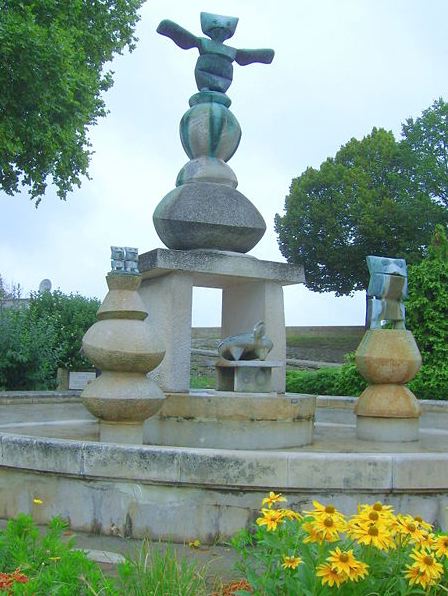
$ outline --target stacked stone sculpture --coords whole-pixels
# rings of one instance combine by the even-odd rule
[[[357,436],[361,439],[377,441],[412,441],[418,439],[418,425],[420,413],[420,407],[414,395],[405,385],[415,376],[421,365],[421,356],[412,333],[405,328],[405,310],[402,301],[407,297],[407,279],[406,264],[404,260],[370,256],[366,260],[371,275],[367,295],[367,322],[370,328],[366,332],[356,352],[356,364],[360,373],[370,384],[359,397],[355,407],[357,419]]]
[[[97,315],[98,320],[85,334],[82,343],[82,352],[103,372],[100,376],[86,386],[81,395],[83,403],[88,410],[100,420],[100,440],[108,442],[129,443],[143,443],[143,422],[159,410],[165,397],[159,386],[145,375],[160,364],[164,356],[164,351],[152,347],[150,327],[144,322],[148,315],[138,292],[141,280],[141,276],[135,266],[137,249],[112,247],[112,270],[106,278],[109,291],[99,309]]]
[[[241,138],[241,128],[236,118],[229,109],[232,100],[225,94],[233,79],[233,60],[242,66],[256,62],[270,63],[274,55],[273,50],[266,49],[248,50],[236,49],[222,43],[234,34],[238,19],[201,12],[201,25],[203,33],[209,38],[196,36],[175,23],[167,20],[162,21],[156,31],[170,38],[182,49],[198,48],[200,54],[195,69],[195,77],[199,92],[193,95],[189,101],[190,108],[184,115],[180,124],[180,134],[182,145],[190,160],[179,172],[176,182],[176,188],[166,195],[155,209],[153,216],[154,226],[160,238],[168,248],[185,250],[196,249],[209,249],[245,253],[252,249],[262,237],[266,229],[266,225],[259,211],[243,194],[236,190],[238,182],[234,173],[227,163],[237,149]]]

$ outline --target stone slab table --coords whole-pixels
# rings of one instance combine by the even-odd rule
[[[301,266],[256,259],[252,256],[229,252],[208,250],[172,250],[159,248],[140,255],[139,260],[139,270],[143,278],[139,292],[148,311],[147,323],[153,327],[152,332],[159,335],[166,351],[164,360],[155,372],[164,391],[175,392],[187,392],[190,386],[191,333],[192,321],[192,287],[222,288],[221,337],[225,337],[238,334],[252,329],[257,321],[264,320],[266,327],[266,335],[272,339],[274,346],[269,356],[272,360],[280,361],[283,365],[272,372],[272,390],[284,394],[285,387],[286,336],[284,314],[283,286],[304,283],[304,272]]]

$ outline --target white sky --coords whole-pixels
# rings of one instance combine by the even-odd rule
[[[27,291],[37,289],[42,278],[51,278],[54,288],[102,298],[106,293],[105,275],[110,268],[110,245],[137,246],[141,253],[163,246],[153,229],[152,212],[162,197],[174,187],[177,173],[187,160],[178,137],[178,122],[188,107],[188,99],[196,90],[193,73],[198,51],[184,51],[154,31],[162,18],[170,18],[194,33],[200,34],[200,10],[240,17],[236,33],[228,44],[242,48],[272,47],[276,53],[272,65],[234,66],[234,81],[227,94],[244,133],[239,148],[229,164],[238,176],[239,188],[263,214],[269,230],[251,254],[263,259],[283,261],[273,229],[274,214],[282,211],[292,178],[300,175],[308,166],[317,167],[352,137],[361,138],[378,125],[399,134],[401,123],[409,116],[416,117],[438,97],[447,98],[448,76],[448,1],[442,0],[286,0],[280,2],[248,0],[151,0],[144,5],[137,33],[140,39],[136,51],[114,60],[115,84],[105,97],[110,114],[90,131],[94,154],[90,167],[91,181],[87,180],[62,203],[51,188],[37,210],[25,195],[11,198],[0,192],[0,274],[8,283],[20,283]],[[361,325],[364,320],[364,295],[339,299],[330,294],[313,293],[298,285],[284,289],[287,325]],[[219,325],[219,291],[198,289],[195,293],[194,325]]]

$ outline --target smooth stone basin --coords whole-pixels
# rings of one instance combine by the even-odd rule
[[[318,398],[313,444],[296,448],[240,450],[146,445],[134,446],[98,442],[98,423],[83,407],[77,395],[63,394],[3,394],[0,398],[1,415],[0,428],[0,517],[9,518],[20,512],[31,513],[37,522],[45,523],[57,514],[68,518],[74,530],[141,538],[145,536],[182,542],[197,538],[205,543],[225,539],[253,520],[267,491],[274,490],[286,494],[290,507],[302,509],[309,507],[313,499],[333,503],[346,513],[354,513],[357,503],[380,500],[394,506],[395,510],[416,514],[448,530],[448,405],[440,402],[424,402],[419,441],[401,444],[381,443],[356,440],[352,398]],[[32,503],[36,496],[43,500],[42,506]]]

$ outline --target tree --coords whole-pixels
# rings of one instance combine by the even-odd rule
[[[306,286],[315,291],[334,291],[338,295],[349,295],[355,290],[366,289],[369,277],[365,262],[366,255],[372,254],[405,258],[410,264],[419,261],[424,255],[436,223],[448,222],[448,212],[423,192],[410,190],[405,173],[409,166],[409,153],[395,139],[392,132],[374,128],[371,134],[359,141],[353,138],[337,152],[334,158],[329,158],[317,169],[309,168],[291,183],[290,193],[286,198],[284,216],[276,215],[275,226],[281,251],[288,261],[305,265]]]
[[[65,200],[67,193],[80,184],[80,177],[88,174],[89,152],[88,128],[107,112],[101,94],[113,85],[112,72],[103,70],[103,66],[126,47],[132,50],[135,44],[134,29],[139,17],[136,12],[145,0],[72,0],[68,3],[57,0],[0,0],[0,188],[10,195],[19,192],[19,184],[28,188],[31,199],[39,205],[50,178],[56,186],[58,196]]]
[[[289,195],[286,199],[284,217],[276,216],[276,228],[282,253],[290,261],[305,264],[308,287],[316,291],[335,291],[338,295],[349,294],[354,290],[365,289],[368,283],[368,274],[364,258],[369,254],[380,254],[405,258],[411,263],[420,260],[436,223],[448,220],[445,210],[433,203],[428,196],[420,192],[409,194],[403,184],[403,172],[407,163],[400,144],[395,141],[393,134],[382,129],[373,129],[372,133],[360,141],[353,139],[339,150],[335,157],[327,159],[318,170],[309,167],[299,178],[293,180]]]
[[[409,169],[408,174],[415,190],[425,193],[435,201],[448,207],[448,104],[440,97],[431,107],[423,111],[422,115],[414,121],[412,118],[407,119],[402,128],[403,139],[402,144],[404,149],[408,151]]]

